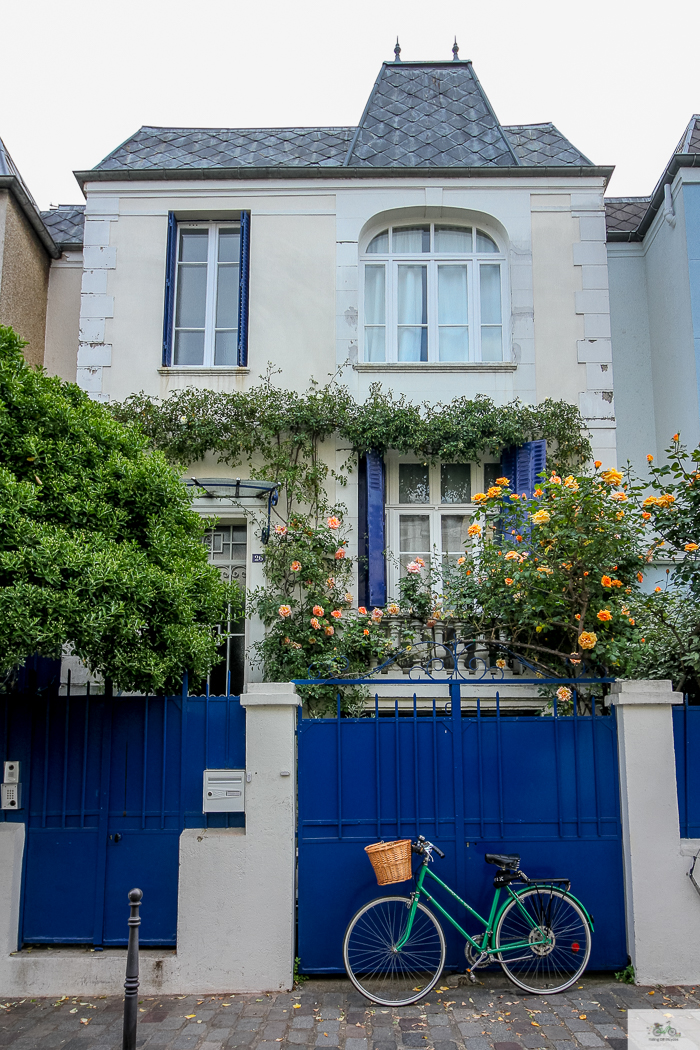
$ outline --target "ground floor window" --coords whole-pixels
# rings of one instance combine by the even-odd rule
[[[467,532],[475,508],[472,499],[473,493],[486,489],[493,484],[500,471],[500,463],[430,463],[405,458],[391,457],[387,465],[386,514],[387,518],[387,574],[390,597],[398,597],[399,580],[406,572],[406,566],[420,556],[428,567],[434,557],[454,562],[464,551],[467,540]]]
[[[234,581],[244,588],[246,583],[247,545],[247,527],[245,523],[218,524],[207,532],[204,539],[210,563],[217,566],[224,581]],[[209,677],[209,687],[211,695],[225,695],[229,672],[231,693],[238,696],[244,689],[245,655],[245,618],[235,621],[230,619],[218,627],[222,639],[219,649],[222,660],[211,671]]]

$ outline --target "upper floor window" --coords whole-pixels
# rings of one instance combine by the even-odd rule
[[[238,222],[177,223],[171,213],[169,221],[168,261],[166,281],[166,308],[163,361],[164,365],[204,367],[239,366],[247,364],[248,235],[249,220],[246,214]]]
[[[433,223],[409,226],[393,226],[377,234],[366,247],[364,258],[364,361],[369,362],[495,362],[504,360],[504,332],[503,315],[505,258],[492,236],[481,229]]]

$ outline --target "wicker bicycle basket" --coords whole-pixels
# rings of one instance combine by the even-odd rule
[[[411,839],[389,842],[380,842],[364,848],[372,864],[379,886],[406,881],[412,877],[411,862]]]

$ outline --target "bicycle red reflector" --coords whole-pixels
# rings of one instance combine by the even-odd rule
[[[573,942],[571,946],[571,950],[575,953],[579,952],[580,948],[580,946],[579,942]]]

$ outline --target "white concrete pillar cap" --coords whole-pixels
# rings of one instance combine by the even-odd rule
[[[652,705],[679,704],[683,703],[683,693],[674,692],[671,680],[629,680],[613,682],[611,690],[613,706],[628,705]]]
[[[282,683],[250,683],[240,698],[241,706],[245,707],[252,706],[301,706],[302,700],[296,693],[296,686],[291,681]]]

